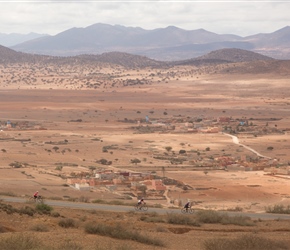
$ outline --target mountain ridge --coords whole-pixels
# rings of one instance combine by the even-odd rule
[[[99,54],[107,52],[117,51],[144,56],[160,61],[184,60],[204,55],[214,50],[226,48],[230,48],[245,49],[278,59],[290,59],[290,27],[288,26],[271,33],[262,33],[246,37],[230,34],[217,34],[203,29],[191,30],[186,30],[173,26],[148,30],[138,27],[127,27],[120,25],[113,25],[97,23],[84,28],[72,28],[59,33],[54,36],[48,36],[28,41],[9,47],[14,50],[29,53],[56,56],[75,56],[83,54]]]

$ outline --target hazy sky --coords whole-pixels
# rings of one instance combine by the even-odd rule
[[[31,32],[54,35],[71,28],[76,27],[83,28],[96,23],[116,24],[133,27],[140,27],[146,29],[164,28],[171,25],[188,30],[193,30],[202,28],[215,33],[222,34],[232,34],[244,36],[260,33],[270,33],[286,26],[290,26],[290,0],[286,1],[240,1],[236,0],[230,1],[218,1],[214,0],[210,1],[178,0],[173,1],[167,0],[160,1],[156,0],[149,0],[145,1],[137,0],[119,1],[121,0],[109,1],[96,0],[86,1],[82,1],[34,0],[4,1],[0,0],[0,32],[5,34],[16,33],[26,34]]]

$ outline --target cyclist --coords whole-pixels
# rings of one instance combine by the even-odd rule
[[[35,201],[38,197],[38,193],[40,192],[36,191],[33,196],[34,198]]]
[[[184,206],[184,207],[186,210],[187,213],[188,211],[188,209],[191,208],[191,203],[189,200]]]
[[[140,200],[139,198],[137,205],[139,208],[140,210],[142,206],[144,204],[146,204],[143,198],[141,198]]]

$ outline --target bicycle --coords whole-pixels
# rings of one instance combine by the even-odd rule
[[[192,214],[194,211],[191,207],[189,208],[185,209],[187,208],[182,208],[181,211],[181,213],[186,214]]]
[[[44,198],[41,196],[36,197],[38,198],[34,198],[33,196],[29,198],[29,202],[32,202],[42,204],[44,203]]]
[[[135,211],[147,211],[148,210],[148,206],[144,204],[140,205],[137,204],[135,207]]]

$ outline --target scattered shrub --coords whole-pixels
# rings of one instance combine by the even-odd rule
[[[179,154],[185,154],[186,152],[186,150],[181,149],[180,151],[179,149]]]
[[[243,210],[243,208],[238,206],[234,207],[236,208],[228,208],[227,211],[240,212],[244,211]]]
[[[157,239],[153,239],[149,237],[145,236],[142,235],[135,231],[132,232],[123,227],[119,225],[114,226],[110,226],[105,224],[99,224],[89,223],[85,225],[85,232],[91,234],[96,234],[124,240],[131,240],[145,244],[149,245],[160,246],[165,246],[164,244],[161,240]]]
[[[142,161],[136,158],[133,159],[131,159],[131,163],[134,163],[135,165],[141,162]]]
[[[227,239],[223,238],[209,239],[205,240],[203,244],[205,250],[233,250],[231,249],[240,250],[275,250],[273,249],[278,250],[289,249],[287,244],[283,242],[276,241],[266,238],[260,237],[256,235],[250,234],[252,235],[243,235],[235,239]]]
[[[124,205],[124,202],[122,201],[117,200],[113,200],[109,202],[108,203],[108,204],[115,205]]]
[[[36,207],[36,211],[43,214],[50,214],[53,209],[52,207],[46,204],[37,204]]]
[[[35,237],[31,237],[17,234],[16,235],[12,235],[8,237],[4,237],[0,239],[0,242],[1,250],[25,250],[38,249],[42,249],[41,245],[42,247],[41,241],[37,240]]]
[[[212,210],[201,210],[196,213],[197,221],[201,223],[224,224],[230,224],[244,226],[251,226],[254,224],[253,223],[249,217],[243,216],[230,216],[226,213],[220,213],[216,211]]]
[[[6,196],[17,197],[15,196],[17,195],[12,192],[0,192],[0,195],[5,196]]]
[[[31,216],[33,216],[35,212],[36,211],[32,208],[28,206],[23,207],[25,208],[20,208],[19,211],[20,214],[25,214]]]
[[[7,230],[4,226],[0,225],[0,233],[4,233],[8,231]]]
[[[106,203],[104,200],[100,199],[96,199],[91,201],[93,202],[91,203],[102,203],[100,204],[105,203]]]
[[[290,214],[290,205],[286,206],[286,207],[283,205],[274,205],[273,207],[271,206],[266,207],[266,212],[269,213],[287,214]]]
[[[53,217],[60,217],[60,214],[57,212],[53,211],[49,214]]]
[[[7,213],[7,214],[11,214],[19,211],[10,205],[4,204],[5,203],[0,203],[0,210],[1,210]]]
[[[79,245],[76,243],[69,240],[65,241],[63,244],[62,243],[59,247],[60,250],[82,250],[83,248]]]
[[[178,214],[168,213],[167,216],[167,222],[171,224],[188,225],[195,226],[199,227],[200,225],[198,221],[193,217],[182,214]]]
[[[35,225],[34,225],[30,228],[32,231],[43,232],[48,232],[49,230],[47,226],[43,224],[37,224]]]
[[[63,166],[57,166],[55,169],[55,170],[62,171]]]
[[[162,217],[154,216],[152,216],[142,215],[140,218],[141,221],[149,222],[158,223],[164,223],[165,221]]]
[[[66,228],[72,228],[76,227],[76,221],[75,223],[74,219],[68,218],[64,218],[66,219],[61,219],[58,223],[59,226]]]
[[[54,197],[50,197],[47,199],[52,200],[62,200],[62,198],[60,197],[56,197],[52,196]]]
[[[74,202],[78,201],[78,198],[73,197],[69,197],[71,198],[68,198],[68,201]]]
[[[78,200],[80,201],[78,202],[83,202],[88,203],[89,202],[89,198],[84,196],[80,196]]]
[[[168,232],[168,229],[164,227],[160,226],[157,226],[156,229],[157,232]]]

